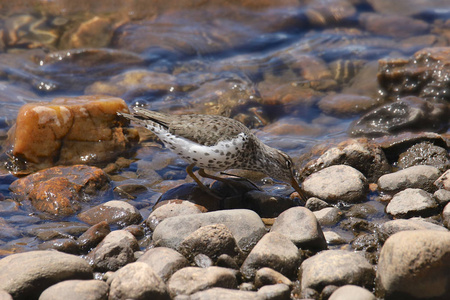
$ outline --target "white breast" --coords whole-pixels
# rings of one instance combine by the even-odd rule
[[[154,132],[159,137],[166,147],[170,149],[184,159],[192,163],[196,163],[197,167],[214,170],[225,170],[232,166],[237,156],[243,151],[245,144],[245,134],[241,133],[234,138],[229,140],[220,141],[215,146],[208,146],[202,145],[182,137],[176,136],[170,133],[162,126],[147,125],[147,128]]]

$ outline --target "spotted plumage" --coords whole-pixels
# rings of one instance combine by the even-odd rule
[[[135,114],[120,113],[121,115],[142,125],[156,134],[164,144],[168,148],[191,164],[188,168],[188,174],[193,176],[192,169],[194,165],[202,169],[208,169],[216,171],[223,171],[229,169],[242,169],[262,172],[278,180],[290,183],[303,198],[303,196],[294,175],[292,160],[286,153],[268,146],[263,143],[244,125],[236,120],[220,116],[206,115],[170,115],[135,107]],[[199,180],[193,177],[196,182],[200,184]]]

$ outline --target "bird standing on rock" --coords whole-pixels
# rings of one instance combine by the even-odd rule
[[[203,169],[209,169],[215,171],[224,171],[230,169],[241,169],[261,172],[273,178],[290,184],[298,193],[302,199],[306,199],[295,177],[292,160],[286,153],[266,145],[261,141],[244,125],[238,121],[223,116],[194,114],[188,115],[171,115],[136,107],[134,114],[118,113],[126,118],[146,127],[158,136],[165,146],[190,163],[186,171],[202,189],[210,190],[193,174],[193,166],[199,166],[199,176],[224,181],[223,178],[207,174]]]

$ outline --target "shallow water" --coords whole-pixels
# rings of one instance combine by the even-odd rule
[[[393,57],[408,57],[424,47],[448,46],[450,38],[448,26],[449,10],[444,1],[429,1],[426,6],[408,5],[408,1],[397,1],[393,4],[386,1],[325,1],[283,1],[278,4],[267,1],[215,1],[197,6],[171,1],[131,1],[127,3],[109,1],[95,2],[85,0],[74,5],[72,1],[13,1],[9,4],[0,4],[0,139],[5,153],[5,139],[19,109],[25,103],[50,100],[58,96],[76,96],[88,94],[109,94],[123,98],[130,107],[137,106],[176,113],[220,114],[238,119],[253,129],[265,143],[286,151],[300,164],[299,157],[315,145],[325,141],[346,139],[349,125],[369,109],[386,101],[376,81],[378,59]],[[18,241],[16,233],[1,238],[6,255],[13,247],[4,244],[9,242],[33,249],[37,244],[35,236],[24,233],[31,223],[42,223],[26,202],[21,207],[4,201],[0,217],[26,237]],[[163,165],[157,171],[158,175],[176,185],[184,182],[186,163],[156,143],[149,143],[151,148],[140,148],[133,158]],[[138,178],[135,174],[138,162],[134,162],[113,178],[112,187],[127,183],[145,184],[150,189],[132,201],[146,218],[157,198],[171,183],[148,185],[146,177]],[[365,101],[348,109],[345,101],[337,105],[325,105],[320,99],[340,93],[368,97]],[[9,184],[16,179],[5,170],[0,179],[0,192],[6,200],[9,196]],[[85,205],[84,209],[103,201],[117,199],[117,194],[110,193],[103,198]],[[270,191],[284,193],[283,187],[277,185]],[[369,17],[380,17],[380,21],[374,22]],[[66,221],[77,221],[77,217],[69,217]],[[135,69],[134,75],[122,75]],[[391,19],[385,22],[386,12]]]

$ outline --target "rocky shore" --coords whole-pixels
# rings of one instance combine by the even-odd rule
[[[52,1],[32,0],[4,2],[0,9],[0,299],[122,300],[129,299],[253,299],[257,300],[450,299],[450,91],[450,24],[447,0],[423,1],[419,0],[203,1],[124,1],[120,10],[115,1]],[[128,113],[132,107],[142,107],[175,115],[189,113],[222,115],[244,123],[265,143],[288,153],[293,159],[306,202],[291,187],[254,172],[234,170],[222,175],[235,184],[204,180],[211,192],[207,193],[185,175],[186,164],[145,128],[135,127],[116,113]]]

